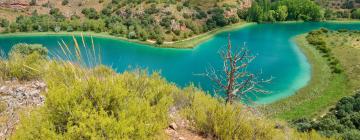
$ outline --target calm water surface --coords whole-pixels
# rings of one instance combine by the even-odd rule
[[[257,57],[248,70],[255,73],[262,71],[262,77],[267,78],[272,76],[275,78],[270,85],[265,85],[264,88],[272,92],[271,94],[263,95],[251,96],[252,99],[258,103],[269,103],[292,95],[309,81],[311,76],[311,68],[304,55],[297,47],[291,39],[295,36],[322,27],[333,29],[345,29],[360,30],[360,24],[354,23],[339,24],[339,23],[286,23],[282,24],[265,24],[253,25],[230,32],[233,45],[239,47],[243,46],[245,41],[247,46]],[[227,41],[227,33],[222,33],[217,35],[213,38],[201,44],[194,49],[184,50],[168,49],[156,48],[127,42],[114,39],[100,38],[94,38],[95,46],[101,48],[100,54],[102,59],[103,64],[113,67],[118,73],[136,67],[146,68],[150,71],[159,71],[166,79],[183,87],[192,83],[208,91],[212,91],[213,87],[206,77],[197,76],[197,74],[204,73],[205,69],[210,65],[218,68],[222,68],[222,63],[218,53],[219,49],[225,46]],[[37,43],[45,45],[51,52],[60,54],[60,49],[58,43],[62,39],[66,42],[73,42],[71,36],[28,36],[4,37],[0,37],[0,49],[7,53],[14,44],[19,43]],[[91,44],[90,39],[87,37],[87,44]]]

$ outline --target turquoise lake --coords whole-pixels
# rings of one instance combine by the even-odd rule
[[[294,36],[316,29],[323,27],[331,29],[343,29],[360,30],[360,24],[354,23],[290,23],[268,24],[256,24],[228,32],[221,33],[209,40],[204,42],[195,48],[185,50],[157,48],[128,42],[115,39],[103,38],[98,38],[94,37],[95,46],[101,50],[100,54],[103,64],[110,66],[118,72],[122,72],[137,67],[146,68],[150,71],[159,71],[167,80],[175,83],[179,86],[183,87],[192,83],[207,91],[212,92],[213,87],[210,81],[205,77],[196,75],[204,73],[210,64],[217,68],[221,69],[222,63],[218,53],[219,49],[225,47],[227,42],[227,34],[230,33],[232,41],[234,47],[242,47],[245,41],[247,46],[257,58],[251,64],[249,71],[256,73],[262,71],[261,77],[265,78],[274,77],[271,83],[262,87],[272,92],[271,94],[261,95],[249,95],[249,98],[258,103],[270,103],[275,101],[295,94],[297,90],[305,86],[311,77],[311,67],[304,55],[292,40]],[[42,44],[48,48],[52,53],[62,53],[57,41],[73,42],[71,36],[0,36],[0,49],[6,53],[10,50],[11,46],[18,43],[35,43]],[[90,40],[87,36],[86,40],[87,44],[91,44]]]

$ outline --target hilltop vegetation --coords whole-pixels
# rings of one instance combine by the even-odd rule
[[[73,31],[104,33],[123,38],[139,40],[143,42],[154,43],[159,45],[164,43],[171,44],[178,41],[196,38],[202,41],[202,34],[221,28],[228,25],[239,23],[240,21],[261,22],[294,21],[300,20],[305,21],[319,21],[332,18],[327,12],[314,1],[310,0],[280,0],[276,1],[266,0],[226,0],[220,1],[216,0],[206,1],[193,0],[169,1],[151,1],[153,0],[141,1],[103,0],[94,2],[90,2],[73,0],[62,2],[57,1],[43,2],[39,2],[35,1],[26,1],[30,3],[35,2],[28,6],[26,14],[21,14],[14,20],[4,18],[0,18],[0,25],[4,33],[25,32],[75,32]],[[358,12],[354,11],[352,17],[356,18]],[[185,46],[180,43],[174,47]],[[166,47],[171,45],[163,45]]]
[[[352,19],[350,18],[356,19],[360,19],[360,1],[356,0],[316,0],[317,3],[322,6],[325,10],[324,12],[325,18],[330,19],[335,19],[339,18]]]
[[[255,0],[255,1],[250,9],[246,11],[243,11],[243,16],[246,16],[247,20],[251,21],[260,22],[265,22],[286,21],[290,20],[293,21],[301,20],[306,21],[318,21],[323,20],[324,15],[323,14],[321,7],[314,2],[310,0],[280,0],[276,1],[264,0]]]
[[[153,40],[158,44],[161,44],[165,41],[175,41],[191,37],[214,29],[220,27],[239,22],[240,20],[237,14],[238,10],[247,8],[251,4],[246,0],[242,1],[234,0],[219,1],[215,0],[208,2],[191,0],[175,1],[128,1],[114,0],[110,1],[99,1],[98,5],[103,5],[96,8],[92,7],[84,7],[80,6],[81,12],[74,11],[65,15],[61,8],[56,7],[57,3],[53,2],[42,4],[49,9],[48,13],[35,10],[31,11],[31,16],[18,16],[15,21],[11,21],[11,24],[2,25],[4,32],[29,32],[34,31],[43,32],[52,31],[56,32],[63,31],[83,31],[106,32],[112,35],[132,39],[137,39],[142,41]]]

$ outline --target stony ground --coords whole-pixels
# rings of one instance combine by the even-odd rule
[[[170,113],[169,113],[171,121],[172,121],[167,129],[165,130],[166,134],[168,134],[171,140],[209,140],[213,138],[202,136],[202,135],[195,132],[194,128],[190,126],[190,122],[188,120],[184,119],[180,116],[178,111],[174,108],[171,108]]]
[[[15,80],[13,81],[7,81],[0,83],[0,139],[4,139],[12,134],[14,130],[15,126],[19,121],[19,117],[21,110],[27,110],[34,107],[40,106],[44,104],[45,98],[41,93],[46,90],[46,84],[42,82],[38,81],[24,82],[20,82]]]

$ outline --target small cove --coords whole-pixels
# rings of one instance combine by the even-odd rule
[[[360,30],[360,23],[333,23],[319,22],[315,23],[288,23],[266,24],[256,24],[228,32],[218,34],[211,39],[202,43],[194,49],[168,49],[151,47],[144,45],[132,43],[111,38],[98,37],[94,37],[94,40],[96,48],[101,48],[100,54],[103,64],[110,66],[118,72],[122,72],[136,67],[145,68],[151,71],[160,71],[162,75],[169,81],[173,82],[182,87],[190,84],[191,82],[207,91],[211,92],[213,88],[209,80],[205,77],[197,76],[197,74],[204,73],[206,68],[210,65],[220,69],[222,67],[222,63],[218,53],[219,49],[227,45],[227,34],[230,33],[233,45],[238,47],[242,47],[245,41],[247,46],[257,57],[248,70],[255,73],[262,71],[261,77],[266,78],[272,76],[275,78],[271,84],[263,86],[272,93],[265,95],[250,96],[256,103],[269,103],[292,95],[299,89],[305,86],[311,77],[311,68],[305,56],[292,40],[294,36],[305,33],[309,31],[323,27],[331,29],[345,29]],[[15,43],[33,43],[42,44],[48,48],[51,52],[60,54],[61,50],[58,44],[62,39],[71,45],[73,41],[70,32],[70,36],[63,35],[49,36],[40,35],[38,36],[0,36],[0,49],[7,53]],[[86,39],[87,44],[92,44],[88,36]]]

